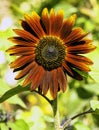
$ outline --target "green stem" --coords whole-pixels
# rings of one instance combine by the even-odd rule
[[[78,117],[84,115],[95,112],[91,109],[90,109],[86,111],[78,114],[71,118],[71,120],[73,120]]]
[[[67,119],[61,127],[63,128],[63,130],[67,128],[68,128],[68,126],[71,122],[73,120],[76,118],[81,116],[84,115],[94,112],[92,109],[90,109],[86,111],[78,114],[74,116],[71,118]]]
[[[52,101],[51,106],[52,106],[54,117],[54,122],[55,130],[62,130],[60,127],[60,121],[59,114],[58,105],[58,101],[57,97],[53,100]]]
[[[38,91],[35,90],[33,91],[39,94],[47,100],[52,107],[54,116],[54,120],[55,130],[63,130],[60,125],[60,121],[58,107],[58,101],[57,96],[54,100],[50,100],[44,95]]]

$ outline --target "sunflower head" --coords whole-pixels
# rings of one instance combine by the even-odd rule
[[[72,15],[69,19],[64,19],[64,14],[63,10],[59,10],[56,14],[54,10],[55,9],[51,9],[49,14],[47,8],[45,8],[42,12],[41,17],[35,12],[33,11],[31,16],[27,15],[27,14],[24,16],[25,20],[21,20],[20,22],[22,27],[22,29],[16,29],[12,30],[17,34],[17,36],[9,38],[9,40],[16,44],[10,48],[6,51],[11,55],[17,56],[17,59],[10,64],[10,67],[14,69],[14,71],[19,71],[18,75],[16,75],[15,79],[20,79],[25,76],[26,76],[23,83],[23,86],[26,86],[30,84],[31,88],[30,86],[31,91],[36,89],[40,89],[43,94],[46,95],[49,89],[53,98],[55,98],[57,94],[58,91],[61,90],[65,92],[67,85],[67,80],[66,76],[67,74],[75,79],[80,80],[84,79],[83,78],[80,74],[75,71],[75,68],[81,71],[85,72],[89,72],[90,70],[89,65],[93,64],[93,62],[88,58],[82,55],[83,54],[88,53],[95,49],[96,48],[92,43],[92,41],[85,36],[89,33],[84,33],[84,31],[80,28],[73,29],[74,23],[75,23],[76,15]]]

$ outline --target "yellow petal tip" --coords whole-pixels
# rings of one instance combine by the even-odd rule
[[[47,13],[48,11],[47,7],[46,9],[45,7],[42,12]]]
[[[51,14],[55,13],[53,8],[51,8],[50,13]]]
[[[70,18],[75,21],[75,20],[77,16],[76,14],[73,14]]]
[[[61,8],[58,12],[58,14],[64,15],[64,10],[62,9]]]

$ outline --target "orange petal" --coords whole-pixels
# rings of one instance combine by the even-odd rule
[[[34,41],[32,42],[37,42],[39,40],[29,32],[24,30],[18,29],[13,29],[14,32],[18,35],[27,40]]]
[[[56,13],[55,22],[54,34],[59,36],[61,28],[63,23],[64,11],[63,10],[59,10],[57,14]]]
[[[7,52],[11,54],[9,55],[29,55],[29,54],[33,55],[34,53],[35,48],[33,47],[22,47],[15,45],[17,46],[13,46],[8,49]]]
[[[69,66],[72,72],[71,74],[70,71],[65,70],[66,72],[65,73],[69,75],[71,77],[77,80],[83,80],[83,77],[72,68],[71,68],[72,66],[68,63],[67,62],[65,63]],[[70,66],[71,66],[71,67],[70,67]]]
[[[43,36],[45,34],[43,29],[40,23],[40,17],[34,10],[32,13],[32,19],[35,20],[36,25],[40,31],[41,35]]]
[[[63,25],[60,32],[60,38],[63,39],[64,39],[71,33],[72,29],[72,28],[74,25],[76,17],[75,13],[74,15],[73,15],[68,19],[63,22]]]
[[[34,66],[32,69],[29,73],[27,77],[25,79],[23,83],[23,87],[24,87],[31,83],[34,78],[37,74],[39,70],[39,67],[36,62]]]
[[[57,95],[58,89],[58,81],[57,70],[56,69],[52,71],[52,73],[53,85],[51,89],[50,87],[50,91],[53,98],[55,99]]]
[[[51,81],[50,80],[50,76],[51,76],[49,71],[45,71],[43,77],[42,82],[40,86],[42,90],[44,95],[46,95],[49,88],[49,85]]]
[[[65,44],[66,42],[67,46],[69,42],[74,41],[77,39],[78,39],[82,36],[82,32],[83,32],[82,28],[78,27],[80,28],[77,28],[71,31],[71,33],[66,37],[65,37],[63,41],[64,41]]]
[[[28,74],[30,70],[33,70],[31,69],[35,66],[35,62],[33,62],[31,63],[23,69],[21,70],[19,74],[16,74],[18,75],[14,78],[17,80],[23,77],[27,74]]]
[[[66,91],[67,83],[67,78],[64,73],[62,68],[61,67],[57,69],[58,80],[60,88],[64,93]]]
[[[55,14],[54,9],[51,9],[50,12],[50,34],[52,34],[53,36],[55,29],[55,23],[56,25],[55,20]]]
[[[90,43],[88,44],[84,44],[80,45],[77,43],[79,45],[67,47],[67,52],[73,54],[83,54],[93,51],[95,48],[96,50],[96,47]]]
[[[76,60],[70,57],[69,56],[68,54],[66,57],[66,61],[72,64],[71,65],[71,66],[80,70],[87,72],[91,71],[90,70],[87,64],[84,63]]]
[[[48,15],[48,9],[46,8],[44,8],[42,12],[41,20],[44,26],[46,34],[48,35],[50,32],[50,21]]]
[[[30,41],[26,41],[23,39],[20,38],[22,37],[12,37],[8,38],[9,42],[10,40],[11,42],[16,44],[20,46],[27,47],[36,47],[36,43]]]
[[[70,67],[68,66],[66,61],[64,62],[63,62],[62,66],[64,67],[66,71],[70,73],[70,75],[74,76],[73,75],[73,73]]]
[[[82,62],[89,65],[92,65],[93,63],[90,59],[84,56],[78,55],[67,54],[67,57],[69,57],[76,61]]]
[[[42,66],[39,66],[39,68],[38,72],[35,76],[32,81],[31,88],[30,87],[31,91],[37,88],[37,86],[38,88],[43,77],[44,70]]]
[[[50,80],[49,85],[50,93],[53,98],[55,97],[54,90],[53,78],[52,71],[50,71],[49,80]]]
[[[65,61],[65,63],[63,63],[63,67],[66,69],[64,70],[65,72],[66,73],[71,77],[77,80],[82,80],[84,78],[73,69],[72,68],[72,67],[69,63]]]
[[[38,37],[38,38],[42,38],[44,36],[44,32],[42,27],[40,23],[40,19],[39,15],[35,12],[33,10],[32,15],[33,16],[26,15],[24,16],[26,21],[32,29],[36,34]]]
[[[15,52],[11,52],[10,55],[17,56],[24,56],[33,55],[34,53],[34,51],[27,51],[25,52],[19,52],[21,53],[17,52],[19,53]],[[18,51],[20,51],[19,49]]]
[[[20,20],[21,25],[23,28],[25,30],[29,32],[37,38],[37,35],[29,25],[26,21],[22,20]]]
[[[25,64],[30,62],[34,60],[34,58],[31,54],[30,56],[22,56],[18,58],[13,62],[10,64],[10,67],[13,68],[17,68],[23,66]]]

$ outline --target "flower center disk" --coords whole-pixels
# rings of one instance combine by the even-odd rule
[[[64,46],[62,41],[58,38],[53,36],[54,37],[50,36],[45,36],[47,37],[42,37],[44,38],[40,39],[39,43],[38,43],[36,48],[35,51],[36,56],[35,57],[36,62],[40,65],[44,67],[44,69],[49,71],[57,68],[62,65],[62,63],[64,60],[66,54],[65,50],[65,46]]]

